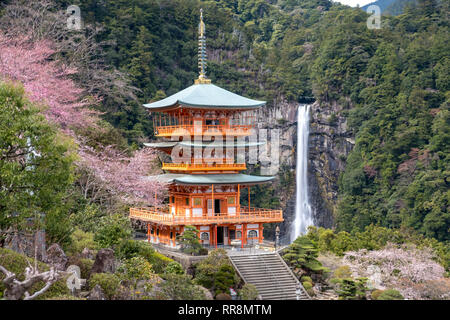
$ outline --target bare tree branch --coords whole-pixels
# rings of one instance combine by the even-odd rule
[[[57,271],[53,266],[49,271],[43,272],[39,272],[37,268],[33,267],[27,267],[25,270],[25,280],[22,281],[18,280],[16,275],[8,270],[4,267],[0,265],[0,271],[6,275],[5,279],[2,281],[6,288],[5,290],[4,297],[8,300],[18,300],[22,298],[22,296],[24,300],[31,300],[43,294],[50,288],[52,284],[56,282],[66,272]],[[28,291],[33,285],[40,281],[44,281],[45,283],[44,287],[31,295]]]

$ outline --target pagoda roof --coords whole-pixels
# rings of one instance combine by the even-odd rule
[[[185,174],[175,174],[168,173],[164,174],[154,175],[144,177],[145,180],[148,180],[157,182],[165,184],[168,183],[173,183],[174,179],[177,178],[185,176]]]
[[[186,107],[198,109],[233,109],[237,110],[242,109],[248,110],[257,108],[263,106],[266,102],[251,99],[241,96],[209,83],[199,83],[191,86],[162,100],[146,104],[143,106],[152,111],[167,111],[176,109],[184,106]]]
[[[172,174],[168,173],[164,174],[150,176],[144,177],[149,180],[156,181],[162,183],[173,183],[181,185],[237,185],[235,184],[251,185],[260,184],[272,181],[276,177],[270,176],[257,176],[242,174]]]
[[[182,177],[178,177],[173,180],[176,184],[185,185],[219,185],[242,184],[249,185],[265,183],[271,181],[275,178],[271,176],[256,176],[241,174],[193,174],[191,175],[186,175]]]

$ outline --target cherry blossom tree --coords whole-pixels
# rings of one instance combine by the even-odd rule
[[[100,201],[113,195],[120,197],[125,202],[130,204],[144,201],[148,204],[156,205],[160,205],[163,199],[165,190],[162,184],[154,180],[147,178],[146,175],[151,172],[152,168],[151,164],[155,156],[154,150],[144,149],[136,151],[131,158],[111,146],[108,146],[98,151],[93,148],[86,145],[81,145],[79,152],[81,158],[78,164],[79,168],[83,168],[87,171],[80,184],[83,194],[92,201]]]
[[[58,124],[65,133],[71,135],[79,146],[80,161],[78,162],[80,175],[79,184],[86,199],[103,202],[110,200],[112,196],[117,196],[128,203],[132,203],[145,201],[151,204],[161,203],[162,186],[154,181],[147,180],[144,176],[149,173],[151,161],[156,154],[148,150],[138,151],[131,157],[111,146],[101,147],[95,149],[88,146],[85,138],[76,134],[74,129],[81,128],[92,130],[103,130],[97,124],[99,120],[99,113],[89,108],[92,104],[100,102],[98,98],[84,95],[84,90],[78,87],[70,77],[78,72],[75,68],[70,68],[53,58],[55,52],[53,43],[48,40],[36,40],[32,41],[25,37],[13,39],[6,37],[0,33],[0,78],[22,82],[28,97],[31,101],[48,107],[43,112],[49,121]],[[155,200],[155,193],[160,195]]]
[[[0,78],[22,82],[30,101],[49,107],[43,111],[49,121],[59,124],[67,133],[71,128],[84,127],[96,127],[97,112],[88,108],[89,104],[98,103],[97,97],[85,97],[82,90],[69,77],[78,71],[65,66],[52,58],[55,52],[52,43],[48,40],[40,40],[36,42],[31,42],[25,37],[12,39],[6,37],[0,33]]]
[[[373,250],[369,251],[365,249],[346,252],[343,260],[345,264],[349,266],[354,277],[370,277],[374,266],[379,271],[381,279],[381,287],[378,289],[394,288],[400,291],[405,298],[414,299],[417,293],[414,287],[419,288],[418,284],[422,284],[431,281],[438,281],[444,277],[445,269],[435,261],[435,256],[431,248],[426,248],[420,249],[413,245],[396,246],[389,243],[386,247],[380,250]]]

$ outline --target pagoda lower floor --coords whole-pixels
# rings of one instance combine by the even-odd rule
[[[213,247],[222,246],[232,246],[240,247],[257,244],[263,242],[263,223],[245,223],[241,224],[226,224],[200,225],[194,226],[199,231],[198,235],[200,242],[203,246],[209,246]],[[147,239],[149,243],[156,244],[162,244],[174,248],[178,248],[177,236],[184,232],[184,226],[166,226],[153,223],[147,223]]]
[[[263,223],[279,223],[284,220],[282,210],[256,208],[251,206],[250,185],[268,182],[273,178],[238,174],[216,174],[172,175],[159,176],[167,179],[169,194],[168,201],[159,206],[139,208],[130,208],[130,220],[138,222],[141,228],[146,228],[148,241],[155,244],[163,244],[173,248],[178,248],[177,236],[183,233],[185,226],[193,226],[197,229],[199,241],[206,246],[244,246],[257,244],[263,242]],[[242,206],[240,202],[242,188],[247,188],[248,198],[247,205]]]

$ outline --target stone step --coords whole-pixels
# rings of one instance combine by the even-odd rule
[[[293,283],[273,283],[255,282],[251,282],[251,281],[247,283],[250,283],[254,285],[258,288],[258,287],[261,289],[269,288],[272,290],[276,290],[280,288],[282,290],[284,290],[291,289],[295,291],[297,287],[297,285]]]
[[[293,275],[290,270],[278,254],[262,254],[260,255],[250,255],[230,256],[231,261],[245,282],[254,284],[262,298],[268,300],[297,300],[297,288],[301,287],[300,299],[311,299],[299,282]]]
[[[255,266],[254,263],[252,264],[234,264],[238,267],[244,269],[253,269],[251,270],[258,269],[264,270],[273,269],[281,269],[286,270],[285,266],[277,264],[272,264],[274,265],[267,264],[259,265]]]
[[[259,278],[254,276],[244,276],[245,280],[251,283],[257,283],[259,282],[264,283],[268,282],[279,283],[291,283],[296,284],[295,280],[290,277],[286,276],[282,277],[281,276],[276,278],[274,277]]]
[[[239,271],[243,274],[247,274],[245,273],[252,274],[266,274],[270,275],[270,274],[274,275],[281,274],[285,275],[287,270],[283,269],[260,269],[240,268],[238,265]],[[288,275],[292,277],[290,274],[286,274]]]
[[[295,294],[296,292],[296,288],[294,287],[279,288],[275,287],[259,287],[261,288],[257,291],[261,294],[263,295],[265,294],[278,293],[286,293]]]
[[[265,296],[261,295],[264,300],[297,300],[297,296],[295,295],[277,295]]]
[[[277,264],[267,264],[259,265],[259,264],[255,266],[255,263],[247,264],[236,263],[236,267],[237,266],[241,268],[250,268],[255,269],[259,268],[264,269],[273,268],[277,268],[286,269],[283,265]]]

